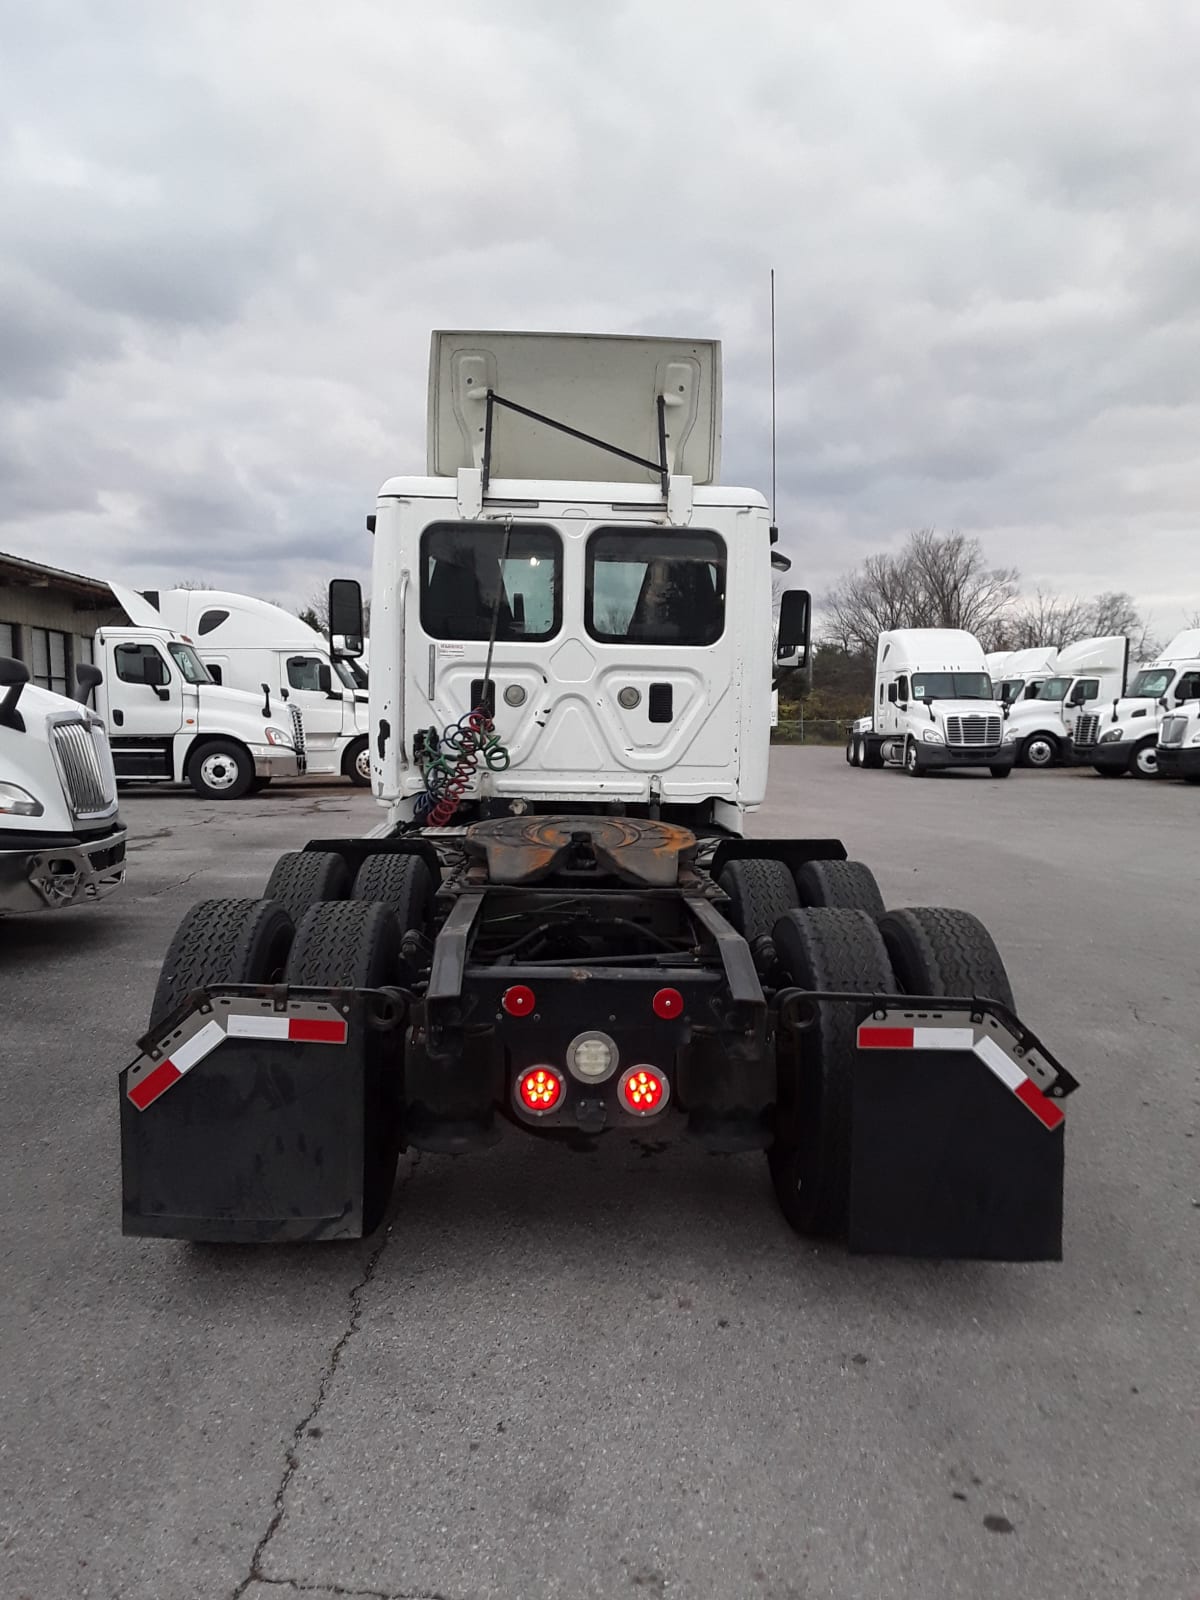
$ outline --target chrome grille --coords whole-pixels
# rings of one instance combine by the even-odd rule
[[[1002,719],[998,716],[972,715],[968,716],[950,716],[946,718],[947,740],[951,746],[997,746],[1001,740]]]
[[[97,745],[102,733],[95,737],[91,726],[81,721],[60,723],[53,727],[53,747],[67,797],[74,815],[80,819],[104,814],[112,809],[116,800],[115,780],[112,775],[111,761],[102,761]]]
[[[1165,718],[1162,725],[1159,738],[1159,743],[1165,746],[1178,746],[1182,745],[1188,720],[1185,716],[1174,716]]]
[[[1073,737],[1073,742],[1077,747],[1090,748],[1097,743],[1099,728],[1099,716],[1095,714],[1088,714],[1079,716],[1076,722]]]
[[[303,772],[306,767],[306,744],[302,713],[296,705],[289,705],[289,710],[291,718],[294,744],[299,768]]]

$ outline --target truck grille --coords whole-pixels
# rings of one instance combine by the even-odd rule
[[[946,717],[947,743],[952,746],[972,746],[979,747],[1000,745],[1001,737],[1002,719],[998,716],[973,715],[964,717],[954,716]]]
[[[1188,719],[1183,716],[1175,716],[1164,719],[1160,732],[1159,743],[1165,746],[1182,746]]]
[[[53,747],[69,803],[75,816],[80,819],[104,814],[112,809],[116,799],[115,782],[110,759],[102,759],[98,743],[104,736],[102,731],[82,722],[65,722],[53,727]]]
[[[298,706],[290,705],[289,710],[292,722],[293,737],[299,770],[303,773],[306,768],[306,745],[302,714]]]
[[[1099,724],[1099,716],[1095,714],[1082,715],[1077,719],[1073,735],[1073,742],[1076,747],[1083,748],[1090,748],[1096,744],[1098,738]]]

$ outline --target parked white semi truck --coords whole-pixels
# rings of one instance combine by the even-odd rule
[[[1177,709],[1164,716],[1160,724],[1156,752],[1159,777],[1168,779],[1181,778],[1188,784],[1200,784],[1200,694],[1195,699],[1178,705]]]
[[[1014,762],[1014,750],[1003,741],[1006,709],[995,701],[982,647],[974,636],[959,629],[900,629],[879,635],[872,714],[853,723],[848,736],[847,760],[853,767],[899,767],[915,778],[952,767],[986,767],[993,777],[1008,778]]]
[[[214,684],[189,638],[166,628],[112,626],[96,632],[93,655],[104,679],[95,692],[95,707],[107,729],[117,776],[119,780],[187,784],[204,799],[233,799],[260,790],[275,777],[293,777],[305,771],[303,720],[298,709],[265,691],[255,695]]]
[[[127,835],[119,817],[115,774],[101,718],[81,703],[29,684],[28,668],[19,661],[0,658],[0,915],[56,909],[97,901],[119,887],[124,880]],[[96,686],[100,673],[85,664],[78,670],[83,697]]]
[[[1011,703],[1004,741],[1013,747],[1019,765],[1036,768],[1053,767],[1069,755],[1077,721],[1093,713],[1110,696],[1121,695],[1126,681],[1129,641],[1123,636],[1105,636],[1081,640],[1056,652],[1053,672],[1038,683],[1032,695]]]
[[[1058,651],[1054,648],[1037,647],[1004,652],[989,653],[985,660],[992,683],[993,697],[1003,704],[1010,705],[1034,696],[1040,684],[1054,675]]]
[[[801,665],[808,653],[808,595],[785,593],[772,645],[772,525],[761,493],[719,485],[720,346],[702,341],[470,333],[433,337],[427,472],[385,482],[373,512],[371,736],[382,821],[366,836],[320,838],[279,860],[261,897],[206,901],[190,911],[165,956],[147,1033],[119,1081],[125,1230],[134,1234],[241,1241],[349,1237],[377,1228],[389,1206],[398,1148],[458,1152],[490,1146],[503,1125],[580,1150],[602,1136],[690,1138],[711,1151],[763,1150],[783,1215],[801,1235],[843,1237],[855,1251],[1045,1260],[1061,1254],[1064,1097],[1076,1084],[1018,1018],[1000,954],[975,917],[945,908],[885,911],[874,877],[832,837],[745,838],[744,819],[766,796],[773,661]],[[336,582],[329,596],[334,653],[357,657],[365,626],[358,584]],[[980,662],[963,714],[993,706]]]
[[[1090,708],[1091,714],[1077,722],[1071,750],[1076,761],[1092,765],[1101,776],[1151,778],[1157,776],[1160,726],[1165,716],[1200,698],[1200,629],[1188,629],[1178,633],[1154,661],[1140,668],[1125,692],[1109,706],[1103,704]]]
[[[133,621],[170,628],[191,638],[197,653],[216,683],[260,696],[263,689],[287,704],[296,706],[302,714],[307,774],[314,776],[344,776],[360,786],[370,785],[367,694],[346,662],[331,658],[328,640],[282,608],[250,596],[223,591],[179,590],[137,592],[112,584],[115,594]]]

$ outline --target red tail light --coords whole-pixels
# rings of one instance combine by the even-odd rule
[[[680,1016],[684,1008],[683,998],[680,992],[673,988],[668,987],[658,990],[652,999],[652,1009],[660,1019],[671,1020]]]
[[[620,1079],[618,1087],[619,1096],[625,1109],[637,1115],[650,1115],[662,1109],[666,1104],[669,1097],[669,1086],[666,1079],[651,1066],[635,1066],[627,1070]]]
[[[564,1091],[564,1079],[553,1067],[538,1067],[526,1070],[517,1081],[517,1098],[524,1109],[536,1114],[543,1114],[554,1110],[562,1099]]]
[[[520,984],[511,987],[505,991],[501,999],[501,1005],[505,1012],[514,1017],[524,1017],[532,1014],[536,1007],[536,997],[534,991],[526,985]]]

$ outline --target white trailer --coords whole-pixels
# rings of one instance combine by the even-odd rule
[[[372,1231],[387,1213],[399,1146],[448,1152],[487,1148],[505,1124],[531,1137],[587,1149],[601,1135],[688,1137],[709,1150],[764,1152],[781,1211],[801,1235],[844,1237],[853,1250],[1011,1259],[1054,1259],[1061,1252],[1063,1098],[1076,1084],[1018,1018],[1000,954],[975,917],[945,908],[885,910],[874,876],[834,838],[746,838],[745,817],[766,795],[773,668],[808,656],[808,594],[785,593],[772,643],[772,525],[760,492],[719,485],[720,348],[711,342],[472,333],[434,335],[426,473],[387,479],[375,503],[370,734],[383,819],[367,836],[322,838],[279,859],[260,900],[207,901],[187,916],[164,960],[148,1033],[120,1080],[125,1229],[130,1233],[244,1242],[347,1237]],[[330,586],[334,653],[356,659],[366,630],[358,584]],[[1000,716],[978,658],[963,713]],[[946,728],[935,698],[920,713]]]
[[[994,778],[1007,778],[1015,757],[1003,738],[1006,709],[995,702],[983,650],[973,635],[958,629],[899,629],[879,635],[872,714],[852,724],[847,743],[847,760],[853,767],[899,767],[915,778],[952,767],[986,767]]]
[[[1200,698],[1200,629],[1186,629],[1175,636],[1155,660],[1139,669],[1123,695],[1120,690],[1111,707],[1096,705],[1076,726],[1072,743],[1073,760],[1090,765],[1105,777],[1131,776],[1145,779],[1157,776],[1160,727],[1164,717]]]
[[[1036,768],[1051,768],[1069,756],[1077,720],[1094,712],[1109,696],[1122,694],[1126,680],[1129,644],[1125,636],[1104,636],[1081,640],[1057,652],[1052,673],[1039,682],[1031,696],[1011,704],[1004,738],[1014,748],[1018,765]]]
[[[119,887],[124,881],[127,833],[120,821],[115,773],[101,718],[81,703],[29,684],[26,665],[5,657],[0,660],[0,915],[61,908],[98,901]],[[80,666],[81,695],[95,687],[100,675],[91,665]]]
[[[216,683],[259,696],[265,691],[300,710],[303,718],[307,773],[311,776],[343,776],[364,787],[370,784],[370,757],[368,745],[368,695],[347,662],[332,659],[327,639],[282,608],[257,598],[225,591],[179,590],[135,592],[113,583],[113,591],[133,621],[168,627],[191,638],[197,653]]]

